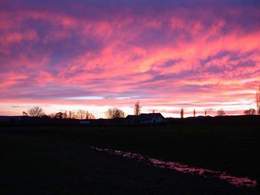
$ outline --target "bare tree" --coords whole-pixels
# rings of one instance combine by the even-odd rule
[[[184,118],[184,109],[182,108],[180,112],[180,117],[183,118]]]
[[[85,118],[86,112],[83,110],[78,110],[77,114],[77,118],[82,120],[83,119]]]
[[[223,109],[221,109],[217,111],[217,115],[219,116],[223,116],[226,115],[226,114]]]
[[[140,103],[138,102],[136,102],[134,106],[134,115],[136,115],[136,116],[140,115],[141,110]]]
[[[110,108],[112,109],[108,109],[106,113],[107,117],[107,118],[111,119],[122,118],[125,116],[125,113],[121,110],[117,108]]]
[[[64,111],[63,114],[63,119],[68,119],[68,115],[67,111]]]
[[[256,110],[251,108],[252,109],[245,110],[244,113],[246,115],[255,115],[256,114]]]
[[[77,118],[82,120],[85,119],[95,119],[95,116],[91,113],[87,111],[81,110],[80,109],[77,113],[76,119]]]
[[[32,117],[40,117],[44,115],[45,115],[43,111],[43,109],[38,106],[36,106],[32,107],[32,108],[28,110],[28,115]]]
[[[95,116],[91,113],[87,111],[86,111],[85,115],[85,119],[95,119]]]
[[[207,114],[207,110],[204,111],[204,115],[206,118]]]
[[[260,115],[260,87],[259,85],[258,91],[256,93],[256,102],[257,110],[257,114]]]
[[[70,119],[74,119],[78,117],[76,115],[75,112],[72,111],[68,111],[67,118]]]

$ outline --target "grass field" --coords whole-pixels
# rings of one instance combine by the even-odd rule
[[[72,126],[2,126],[0,135],[1,147],[1,152],[6,164],[1,166],[12,166],[17,168],[11,169],[15,172],[23,170],[21,164],[25,164],[31,160],[36,162],[40,161],[48,167],[49,162],[51,167],[56,166],[59,172],[59,165],[69,166],[69,163],[76,163],[72,160],[66,159],[66,163],[61,162],[63,158],[53,158],[57,161],[49,161],[41,155],[48,150],[48,156],[54,155],[62,155],[63,152],[69,151],[74,155],[78,152],[80,157],[83,149],[87,151],[87,146],[94,146],[117,149],[141,153],[157,159],[175,161],[215,170],[225,171],[236,176],[245,176],[255,179],[260,183],[260,161],[259,157],[260,125],[258,117],[234,117],[226,118],[196,119],[188,119],[172,121],[165,124],[153,126],[110,126],[96,127]],[[25,151],[31,151],[28,155]],[[32,166],[32,170],[37,168]]]

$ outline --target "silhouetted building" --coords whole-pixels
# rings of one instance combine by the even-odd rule
[[[27,119],[31,117],[23,116],[0,116],[0,122],[13,122],[25,120],[29,120]]]
[[[141,114],[137,116],[138,115],[128,115],[126,118],[128,124],[157,124],[162,122],[166,119],[160,114],[162,113],[149,113],[145,114]]]
[[[81,120],[78,122],[82,125],[91,125],[93,121],[94,120],[90,121],[92,120]]]

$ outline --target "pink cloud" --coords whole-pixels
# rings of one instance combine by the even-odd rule
[[[216,108],[222,107],[230,108],[222,102],[242,102],[245,106],[253,106],[252,102],[243,103],[245,101],[253,98],[253,92],[241,93],[246,89],[254,90],[259,85],[260,65],[260,29],[254,27],[249,31],[241,24],[216,13],[211,10],[201,13],[199,9],[193,12],[178,10],[172,13],[168,12],[157,17],[146,15],[119,14],[112,18],[101,17],[93,19],[89,17],[79,16],[58,12],[28,9],[30,10],[21,10],[16,13],[4,12],[0,14],[0,53],[3,57],[0,72],[2,76],[0,89],[12,95],[14,90],[20,97],[2,97],[2,101],[12,103],[17,102],[51,104],[88,104],[97,106],[118,105],[123,106],[132,105],[136,99],[141,100],[147,107],[168,105],[170,109],[181,105],[184,100],[189,106],[194,105],[207,108],[207,103]],[[104,97],[103,99],[93,100],[69,100],[70,97],[92,95]],[[241,17],[245,10],[233,9],[227,16],[234,17]],[[42,98],[36,95],[43,92],[51,96]],[[250,9],[253,16],[259,17],[255,9]],[[28,26],[25,30],[23,26]],[[79,51],[75,51],[79,47]]]
[[[18,83],[19,81],[24,80],[28,78],[27,75],[28,74],[18,74],[14,72],[9,72],[11,73],[4,74],[0,74],[0,84],[1,82],[0,88],[1,92],[8,92],[12,86]]]
[[[17,32],[10,32],[2,36],[0,40],[1,44],[7,44],[5,45],[11,44],[20,43],[18,42],[25,41],[33,41],[37,39],[37,37],[38,37],[36,32],[34,31],[28,31],[24,32],[21,32],[23,33]]]

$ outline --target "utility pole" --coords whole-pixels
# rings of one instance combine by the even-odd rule
[[[257,114],[260,115],[260,85],[256,93],[256,102],[257,110]]]

